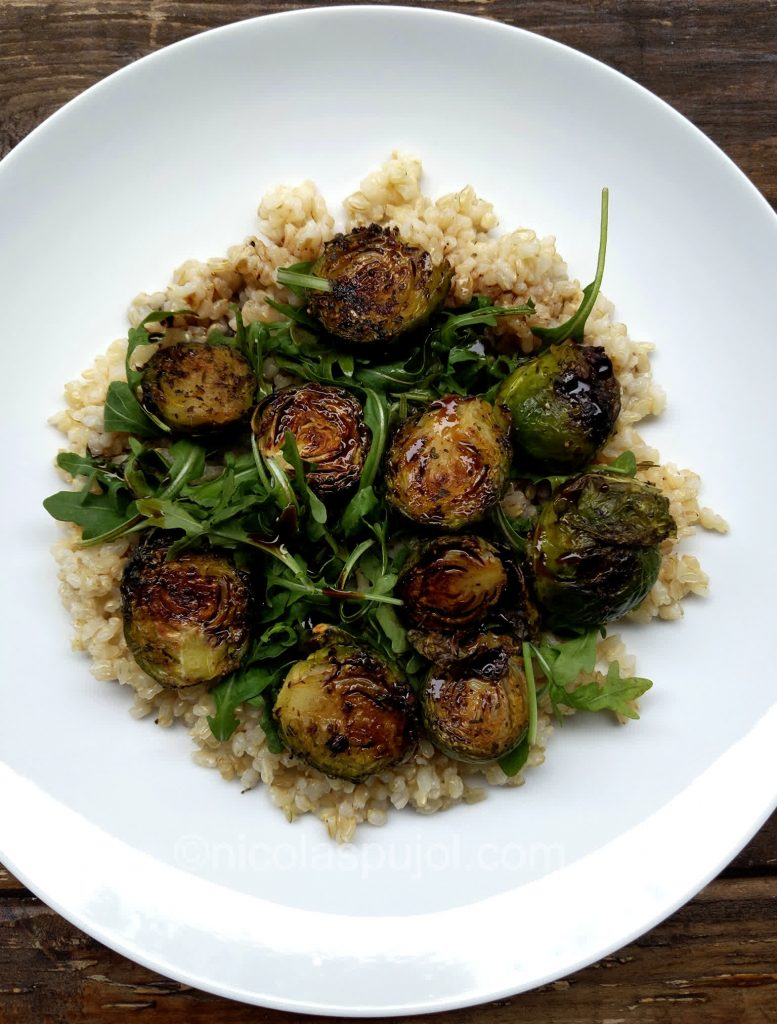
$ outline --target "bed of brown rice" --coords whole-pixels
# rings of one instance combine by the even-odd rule
[[[478,769],[449,760],[423,740],[411,762],[360,784],[330,779],[298,763],[291,755],[268,752],[256,709],[244,707],[239,728],[228,742],[215,741],[206,722],[214,703],[202,686],[180,694],[160,686],[139,669],[127,652],[122,630],[119,581],[130,542],[122,540],[93,549],[79,550],[80,531],[72,525],[54,549],[59,568],[62,598],[74,621],[74,648],[87,652],[96,678],[128,685],[134,692],[133,715],[153,715],[161,727],[181,721],[198,746],[193,759],[250,789],[261,782],[290,820],[304,813],[316,813],[337,840],[350,840],[358,823],[384,824],[391,808],[409,807],[428,814],[460,801],[473,802],[485,796],[484,784],[520,786],[523,774],[509,780],[497,765]],[[426,248],[437,262],[445,256],[455,269],[452,298],[460,304],[481,293],[504,305],[534,299],[540,317],[552,324],[569,316],[581,301],[580,282],[570,279],[553,237],[540,238],[528,227],[497,235],[494,209],[469,186],[435,201],[421,193],[421,161],[396,153],[345,201],[345,228],[373,222],[398,225],[403,238]],[[239,302],[246,322],[277,319],[265,296],[288,301],[289,295],[273,281],[276,268],[316,257],[335,230],[334,220],[312,182],[272,189],[260,202],[258,233],[206,263],[190,260],[176,270],[167,290],[137,296],[130,309],[129,320],[136,325],[151,309],[188,307],[213,325],[227,326],[230,303]],[[695,557],[681,551],[681,542],[699,527],[725,532],[723,519],[698,504],[699,479],[693,472],[658,462],[658,453],[643,442],[635,425],[663,410],[665,397],[650,376],[650,343],[631,341],[624,325],[613,321],[611,304],[601,294],[587,323],[586,342],[605,346],[622,386],[623,406],[616,433],[604,452],[610,458],[629,448],[640,462],[654,463],[639,474],[667,494],[678,529],[678,542],[665,542],[659,580],[644,603],[630,617],[639,621],[680,618],[684,597],[707,592],[707,578]],[[118,340],[65,390],[66,408],[51,420],[66,435],[68,450],[110,453],[121,450],[123,438],[102,432],[102,407],[109,381],[123,378],[126,340]],[[618,659],[624,671],[634,671],[634,663],[615,634],[600,642],[601,663]],[[552,727],[547,708],[543,708],[528,767],[541,765]],[[514,334],[525,351],[531,351],[533,338],[523,323],[500,321],[500,330]],[[264,371],[281,385],[284,381],[269,358]]]

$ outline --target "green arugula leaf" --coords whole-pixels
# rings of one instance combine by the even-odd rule
[[[278,754],[282,753],[285,749],[285,745],[281,739],[272,713],[272,703],[265,697],[260,696],[251,700],[250,703],[256,703],[261,702],[263,708],[262,715],[260,719],[260,725],[265,735],[267,748],[271,753]]]
[[[562,701],[569,707],[592,712],[607,710],[632,719],[638,719],[639,715],[631,703],[652,687],[652,681],[646,678],[632,677],[621,677],[618,661],[610,663],[605,680],[601,683],[595,681],[579,686],[575,690],[566,692]]]
[[[117,479],[121,479],[120,474],[114,469],[109,469],[105,463],[88,455],[81,455],[71,452],[59,452],[56,461],[58,466],[75,477],[80,476],[90,477],[94,475],[100,480],[108,476]]]
[[[632,451],[626,451],[620,454],[612,463],[605,466],[593,466],[589,468],[611,473],[634,477],[637,470],[637,462],[636,457]]]
[[[583,673],[589,673],[594,670],[596,662],[596,647],[599,634],[597,630],[592,630],[579,637],[566,641],[556,648],[556,656],[553,662],[553,674],[556,685],[560,687],[564,687],[573,682]]]
[[[173,444],[165,454],[165,461],[169,460],[168,484],[160,493],[159,498],[170,500],[176,498],[186,485],[202,477],[205,470],[206,458],[206,450],[189,440],[179,440]]]
[[[452,346],[455,342],[458,331],[477,325],[495,326],[497,318],[504,317],[527,316],[533,315],[535,311],[535,303],[530,299],[524,304],[511,307],[504,307],[486,304],[481,301],[475,309],[461,314],[454,314],[448,313],[448,318],[440,330],[440,339],[445,346]]]
[[[199,537],[207,534],[207,523],[196,518],[180,502],[154,498],[143,498],[136,501],[138,512],[150,521],[150,525],[167,530],[181,530],[189,537]]]
[[[70,522],[82,527],[82,540],[86,541],[113,532],[133,520],[135,510],[134,505],[128,502],[121,504],[113,494],[106,492],[95,494],[87,491],[61,491],[46,498],[43,502],[44,509],[57,521]]]
[[[147,415],[138,401],[128,383],[121,381],[114,381],[109,385],[104,410],[104,428],[106,432],[125,432],[144,437],[151,437],[158,436],[162,432],[155,422]]]
[[[327,523],[327,511],[325,505],[309,486],[294,435],[288,430],[285,435],[282,451],[284,457],[294,471],[293,482],[302,499],[306,503],[315,522],[320,524]]]
[[[221,741],[228,740],[239,724],[234,712],[238,706],[261,695],[263,691],[277,680],[277,671],[270,671],[258,666],[252,666],[233,673],[211,690],[216,706],[215,714],[208,717],[208,723],[215,738]]]

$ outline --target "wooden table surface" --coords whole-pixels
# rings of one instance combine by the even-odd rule
[[[515,1020],[527,1024],[681,1024],[703,1020],[707,1024],[777,1021],[777,814],[731,865],[693,901],[644,937],[583,971],[533,992],[478,1008],[434,1016],[446,1024],[503,1024]],[[651,0],[462,0],[458,3],[417,4],[499,19],[578,48],[631,76],[691,119],[735,161],[774,206],[777,202],[777,9],[776,0],[680,0],[662,3]],[[205,29],[250,16],[311,5],[275,0],[89,0],[4,0],[0,5],[0,157],[59,106],[113,71],[154,50]],[[65,922],[0,867],[0,1024],[107,1024],[148,1019],[186,1024],[199,1022],[285,1024],[299,1017],[228,1002],[165,979],[114,954]]]

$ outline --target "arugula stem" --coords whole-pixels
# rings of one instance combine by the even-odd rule
[[[500,317],[527,316],[535,313],[535,303],[530,299],[527,303],[515,306],[504,307],[498,306],[488,306],[459,315],[451,315],[443,326],[445,339],[451,338],[451,333],[465,327],[483,324],[491,325],[493,318]]]
[[[338,585],[340,589],[344,589],[348,579],[362,555],[376,542],[371,539],[362,542],[355,548],[345,563],[338,581]]]
[[[279,284],[287,286],[295,286],[302,289],[315,290],[326,292],[331,292],[332,288],[331,283],[326,279],[313,275],[296,271],[290,268],[278,268],[276,275],[276,279]]]
[[[275,493],[276,500],[281,511],[290,506],[299,514],[300,509],[297,497],[285,471],[275,456],[269,456],[263,460],[265,465],[271,476],[273,485],[272,489]]]
[[[577,311],[565,322],[553,328],[534,326],[529,327],[533,334],[543,340],[552,343],[559,343],[567,339],[582,340],[587,320],[593,308],[601,286],[604,272],[607,241],[609,190],[606,187],[602,189],[601,202],[599,248],[596,271],[594,280],[583,289],[583,298]]]
[[[82,539],[78,547],[85,548],[93,547],[97,545],[110,542],[132,532],[138,532],[137,528],[144,529],[153,524],[145,522],[146,518],[143,515],[137,514],[113,529],[102,534],[91,538],[85,541]]]
[[[321,588],[320,593],[327,597],[343,600],[366,601],[383,604],[402,606],[403,600],[396,598],[387,595],[377,594],[367,591],[351,591],[329,588]]]

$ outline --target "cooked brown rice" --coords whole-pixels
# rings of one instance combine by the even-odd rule
[[[85,551],[79,548],[80,529],[70,526],[54,550],[58,562],[62,598],[74,621],[74,648],[88,653],[95,678],[129,685],[134,692],[133,715],[153,715],[161,727],[181,721],[198,745],[193,759],[200,765],[217,768],[225,779],[237,779],[245,790],[264,783],[276,805],[291,819],[308,812],[318,815],[336,840],[350,840],[359,822],[383,825],[391,808],[410,807],[428,814],[460,801],[474,802],[486,795],[482,784],[517,786],[524,782],[524,774],[508,779],[497,765],[479,769],[449,760],[424,740],[410,762],[360,784],[332,779],[302,765],[290,753],[272,754],[266,747],[257,709],[245,705],[240,713],[240,726],[227,743],[214,740],[206,718],[215,708],[204,686],[181,693],[165,689],[140,670],[129,655],[123,634],[118,582],[131,541],[124,539]],[[452,300],[462,304],[478,293],[508,306],[533,298],[539,316],[551,323],[567,318],[581,302],[581,286],[569,276],[552,237],[540,238],[527,227],[497,236],[494,209],[469,186],[435,201],[421,193],[421,161],[396,153],[345,201],[345,228],[373,222],[398,225],[403,238],[426,248],[437,262],[446,256],[454,268]],[[229,249],[227,256],[200,262],[191,259],[177,269],[167,290],[137,296],[128,315],[134,326],[151,310],[187,307],[215,325],[227,326],[230,303],[239,302],[246,322],[278,319],[265,297],[288,301],[288,294],[274,282],[276,268],[316,257],[335,230],[334,220],[313,183],[281,187],[271,190],[260,202],[258,234]],[[625,326],[612,320],[613,305],[600,295],[587,325],[585,342],[605,346],[622,387],[622,409],[617,432],[603,453],[609,458],[630,449],[640,461],[655,464],[638,473],[666,493],[678,528],[678,540],[664,542],[660,578],[643,605],[629,616],[632,620],[675,619],[682,615],[681,601],[689,594],[705,595],[708,581],[696,558],[682,551],[682,540],[701,528],[725,532],[725,521],[698,503],[699,477],[670,464],[658,465],[658,453],[643,442],[635,425],[664,408],[664,394],[652,380],[649,360],[652,344],[630,340]],[[123,438],[102,432],[102,408],[109,382],[123,378],[126,340],[118,340],[65,390],[66,408],[51,420],[66,436],[69,450],[98,454],[120,452]],[[614,634],[598,645],[602,664],[617,659],[626,672],[634,671],[634,661]],[[528,767],[541,765],[552,728],[548,706],[540,710],[537,741],[529,756]],[[534,339],[523,323],[500,321],[500,331],[516,334],[523,350],[531,351]],[[270,357],[264,372],[284,384]],[[504,501],[518,504],[524,496],[512,495]]]

